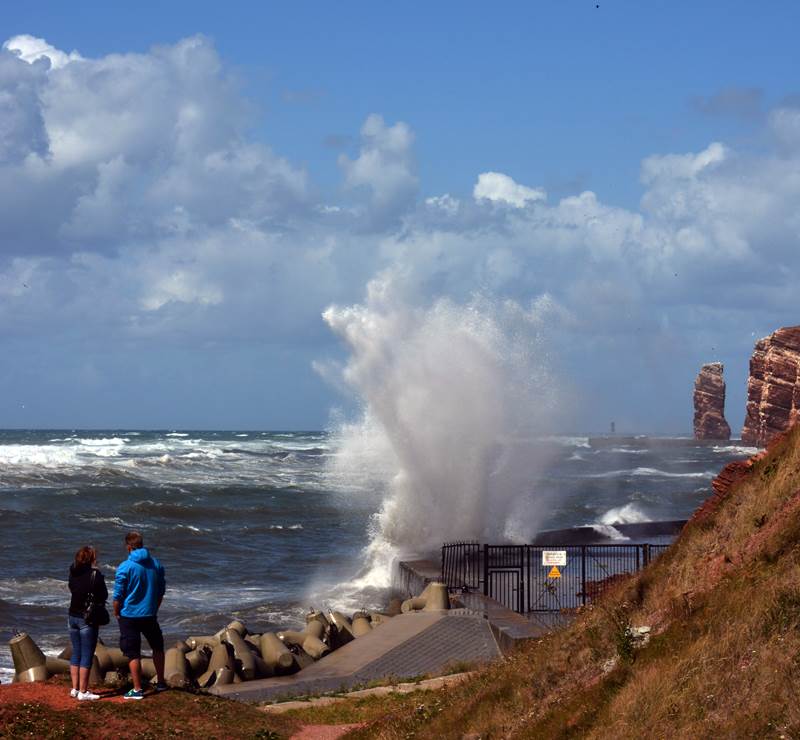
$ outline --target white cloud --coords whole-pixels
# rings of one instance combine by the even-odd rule
[[[373,114],[368,117],[361,129],[361,145],[359,156],[353,160],[342,154],[339,158],[339,164],[345,176],[345,184],[351,188],[366,187],[371,191],[371,207],[374,215],[382,220],[391,219],[405,211],[413,202],[418,186],[412,149],[414,136],[407,124],[400,122],[388,127],[381,115]]]
[[[10,52],[24,61],[31,64],[41,59],[47,59],[51,69],[57,69],[82,58],[75,50],[68,54],[55,48],[43,39],[25,34],[15,36],[4,42],[2,48]]]
[[[504,203],[517,208],[523,208],[530,202],[542,201],[546,199],[546,192],[542,189],[529,187],[516,183],[510,176],[496,172],[487,172],[479,175],[478,180],[473,189],[473,196],[476,201],[487,200],[497,203]]]
[[[682,348],[707,341],[709,320],[721,342],[796,321],[796,299],[800,269],[800,112],[788,104],[769,113],[758,147],[715,142],[697,152],[655,154],[642,162],[643,197],[639,208],[620,208],[590,190],[547,203],[545,191],[523,185],[498,171],[481,173],[470,194],[470,182],[450,183],[448,194],[420,196],[411,127],[372,114],[363,124],[358,155],[339,158],[344,188],[338,193],[321,193],[305,170],[247,134],[254,112],[208,38],[195,37],[139,54],[112,54],[94,59],[47,51],[51,65],[36,60],[33,45],[0,51],[0,336],[57,337],[75,331],[87,342],[147,340],[155,348],[179,342],[256,341],[312,349],[332,340],[319,317],[328,303],[357,303],[371,277],[391,268],[395,286],[421,305],[443,296],[466,304],[477,290],[527,304],[544,294],[555,307],[548,320],[567,351],[591,353],[597,368],[612,367],[626,351],[654,354],[670,337]]]

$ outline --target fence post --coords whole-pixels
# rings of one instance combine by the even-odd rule
[[[445,565],[445,545],[443,545],[441,549],[441,581],[447,585],[448,585],[447,580],[447,575]]]
[[[483,544],[483,592],[485,596],[489,596],[489,580],[488,576],[489,572],[489,557],[488,544]]]
[[[586,601],[586,547],[584,544],[581,548],[581,575],[582,585],[581,589],[582,603],[585,607]]]
[[[650,546],[648,542],[643,545],[643,555],[644,567],[649,566],[650,558]]]

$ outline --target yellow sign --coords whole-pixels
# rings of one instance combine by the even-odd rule
[[[554,565],[548,574],[548,578],[560,578],[561,574],[557,566]]]

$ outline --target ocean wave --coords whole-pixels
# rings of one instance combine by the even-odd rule
[[[640,509],[630,502],[620,507],[616,507],[608,510],[600,517],[600,526],[612,526],[616,524],[622,524],[639,523],[651,521],[649,517]]]
[[[645,448],[634,449],[623,447],[616,447],[614,448],[603,448],[595,450],[593,454],[632,454],[637,455],[646,454],[650,451]]]
[[[0,464],[18,466],[36,466],[48,468],[79,465],[80,462],[75,448],[59,446],[18,444],[14,445],[0,445]]]
[[[167,501],[156,501],[148,499],[138,501],[131,505],[130,509],[138,515],[180,519],[212,519],[220,514],[220,507],[198,506],[186,503]],[[252,515],[253,509],[238,508],[233,512],[224,512],[227,518],[233,513],[237,515],[248,516]]]
[[[207,533],[213,531],[209,528],[203,528],[192,525],[179,523],[174,527],[179,530],[187,530],[196,534]]]
[[[587,474],[582,477],[602,479],[622,477],[652,477],[675,478],[707,478],[711,479],[717,475],[717,471],[691,472],[685,472],[681,473],[665,471],[654,468],[644,467],[639,467],[632,469],[617,470],[591,474]]]
[[[627,541],[630,539],[610,524],[591,524],[591,528],[595,531],[611,540],[618,541]]]
[[[310,441],[305,444],[297,440],[293,440],[291,444],[273,440],[269,444],[274,447],[292,452],[315,452],[318,454],[330,451],[330,446],[326,444],[315,441]]]
[[[90,447],[101,446],[120,446],[125,444],[130,441],[128,438],[115,437],[111,438],[80,438],[77,440],[79,444]]]
[[[305,527],[299,523],[289,525],[278,524],[260,525],[245,525],[241,528],[248,532],[256,534],[258,533],[277,532],[302,531]]]
[[[590,448],[591,446],[589,441],[589,437],[573,436],[551,436],[543,438],[544,441],[551,442],[569,447]]]
[[[757,455],[761,448],[738,445],[719,445],[712,448],[715,453],[722,454],[738,454],[750,456]]]
[[[109,517],[97,516],[90,516],[79,514],[78,516],[82,521],[103,524],[109,524],[130,530],[136,530],[145,528],[149,528],[149,525],[141,524],[133,524],[125,521],[119,517],[113,516]]]
[[[29,579],[19,579],[13,578],[0,580],[0,598],[9,603],[21,606],[62,606],[67,607],[69,598],[69,591],[67,579],[67,568],[63,579],[48,577]]]
[[[175,432],[169,432],[171,433],[167,433],[163,436],[169,437],[178,438],[183,438],[191,436],[187,433]]]

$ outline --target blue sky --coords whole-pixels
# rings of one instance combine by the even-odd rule
[[[0,362],[0,426],[81,426],[321,428],[342,399],[318,367],[347,354],[320,316],[328,305],[363,303],[369,282],[389,271],[404,287],[403,305],[419,309],[444,297],[463,304],[475,290],[525,305],[545,294],[556,308],[545,322],[550,361],[576,404],[559,426],[589,431],[606,429],[610,418],[629,431],[687,432],[692,381],[700,363],[720,359],[727,365],[731,426],[742,424],[747,359],[755,338],[797,320],[797,187],[793,176],[799,159],[797,3],[569,2],[505,4],[447,3],[377,9],[373,4],[140,3],[123,9],[107,3],[5,4],[0,11],[0,42],[28,34],[77,59],[45,69],[30,42],[9,44],[0,67],[0,240],[0,336],[6,349]],[[507,190],[508,180],[488,178],[479,197],[474,189],[485,172],[503,175],[525,190]]]

